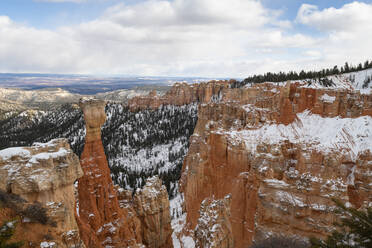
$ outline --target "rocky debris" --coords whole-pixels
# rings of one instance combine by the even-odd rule
[[[219,200],[215,200],[212,198],[208,198],[204,199],[201,205],[199,214],[200,216],[198,220],[196,228],[194,233],[196,241],[196,247],[223,248],[230,248],[234,247],[234,244],[232,232],[232,228],[230,220],[230,194],[223,199]]]
[[[72,151],[66,139],[56,139],[46,143],[36,143],[30,147],[22,147],[8,148],[0,151],[0,185],[2,204],[5,208],[0,208],[0,223],[13,218],[20,219],[13,240],[23,240],[30,248],[33,245],[39,246],[45,242],[45,239],[59,247],[84,247],[78,232],[78,228],[75,218],[74,183],[77,179],[83,175],[78,158]]]
[[[170,213],[170,205],[166,188],[158,177],[154,175],[154,177],[147,179],[145,186],[137,191],[134,196],[134,208],[136,211],[138,218],[141,220],[143,233],[143,243],[150,248],[166,248],[173,247],[173,245],[171,237],[172,233]]]
[[[229,87],[234,80],[228,81],[211,81],[207,83],[192,84],[182,83],[177,83],[173,85],[171,89],[161,96],[157,95],[156,91],[152,91],[146,96],[141,96],[135,97],[129,100],[128,104],[132,112],[133,111],[140,110],[149,108],[154,109],[158,108],[162,105],[173,105],[180,106],[192,103],[194,102],[205,103],[218,100],[220,96],[221,91]]]
[[[296,84],[288,84],[282,87],[271,84],[262,84],[250,88],[240,89],[225,89],[221,94],[221,101],[217,103],[200,104],[198,115],[198,122],[190,142],[189,152],[184,161],[181,188],[184,194],[188,228],[192,230],[198,225],[199,209],[204,199],[214,196],[218,199],[231,194],[231,220],[234,247],[248,247],[254,239],[261,239],[272,233],[278,233],[306,237],[313,236],[322,238],[329,234],[337,217],[333,212],[335,206],[330,198],[335,197],[356,207],[366,207],[372,203],[371,182],[372,148],[372,95],[361,94],[356,91],[316,89],[301,87]]]
[[[79,179],[78,186],[79,208],[78,221],[82,238],[88,247],[143,247],[143,245],[153,248],[173,247],[170,239],[171,231],[170,222],[169,203],[167,191],[158,178],[154,178],[148,181],[144,189],[137,192],[132,200],[132,193],[128,191],[119,190],[113,185],[108,165],[101,140],[101,126],[105,123],[106,117],[104,110],[106,103],[105,101],[93,99],[84,99],[80,101],[80,105],[84,113],[84,117],[86,124],[86,141],[81,158],[81,164],[85,175]]]

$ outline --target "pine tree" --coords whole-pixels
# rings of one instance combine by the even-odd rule
[[[367,61],[369,60],[365,61],[364,65],[364,69],[370,68],[369,67],[369,61]]]
[[[18,248],[23,246],[23,242],[22,241],[18,242],[8,242],[12,237],[15,231],[16,223],[16,221],[10,221],[3,223],[3,224],[0,228],[0,248]]]
[[[367,208],[365,211],[347,207],[341,202],[337,200],[334,200],[340,212],[343,216],[340,223],[336,223],[336,226],[340,228],[339,230],[335,231],[324,241],[312,238],[311,241],[312,248],[372,248],[372,207]]]
[[[350,72],[350,68],[348,63],[346,62],[344,67],[345,69],[346,74],[347,73]]]

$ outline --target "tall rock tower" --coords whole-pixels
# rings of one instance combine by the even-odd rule
[[[136,240],[135,234],[130,229],[127,220],[125,211],[120,209],[116,192],[114,188],[110,173],[101,138],[101,127],[106,120],[105,108],[106,102],[102,100],[90,99],[80,101],[80,106],[83,111],[86,124],[86,137],[84,149],[80,160],[84,175],[78,182],[79,205],[78,216],[78,220],[82,238],[88,247],[103,247],[107,246],[122,247],[127,247],[135,245],[140,240]]]

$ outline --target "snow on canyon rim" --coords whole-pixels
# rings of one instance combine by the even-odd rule
[[[256,151],[257,146],[262,143],[273,144],[278,144],[288,139],[292,143],[297,143],[309,145],[307,148],[330,153],[336,150],[346,155],[349,155],[352,160],[355,160],[359,154],[371,149],[372,145],[372,117],[368,116],[363,116],[356,118],[324,117],[314,114],[307,110],[297,115],[297,120],[288,125],[278,124],[266,124],[259,128],[251,130],[233,131],[224,132],[218,131],[217,132],[229,135],[232,141],[245,142],[246,148],[252,151]]]

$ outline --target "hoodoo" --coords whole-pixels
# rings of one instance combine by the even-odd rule
[[[117,196],[110,174],[110,172],[101,139],[101,127],[104,123],[106,119],[105,108],[106,102],[101,100],[91,99],[81,99],[80,106],[83,111],[86,124],[86,139],[84,149],[80,160],[84,175],[78,182],[78,202],[79,208],[78,217],[78,221],[82,238],[88,247],[103,247],[109,245],[117,247],[126,247],[141,242],[140,237],[137,237],[128,226],[125,216],[125,212],[120,209]]]
[[[105,109],[106,101],[91,99],[85,100],[80,100],[80,106],[83,111],[86,124],[86,140],[83,152],[81,156],[81,164],[85,175],[78,181],[79,207],[78,221],[82,238],[88,247],[105,247],[109,246],[118,247],[139,247],[160,248],[173,247],[171,240],[171,235],[172,231],[170,223],[169,202],[166,190],[159,179],[154,178],[148,181],[144,189],[137,192],[133,199],[131,191],[119,197],[121,200],[119,205],[118,194],[111,178],[110,171],[104,151],[101,139],[101,127],[104,123],[106,119]]]

